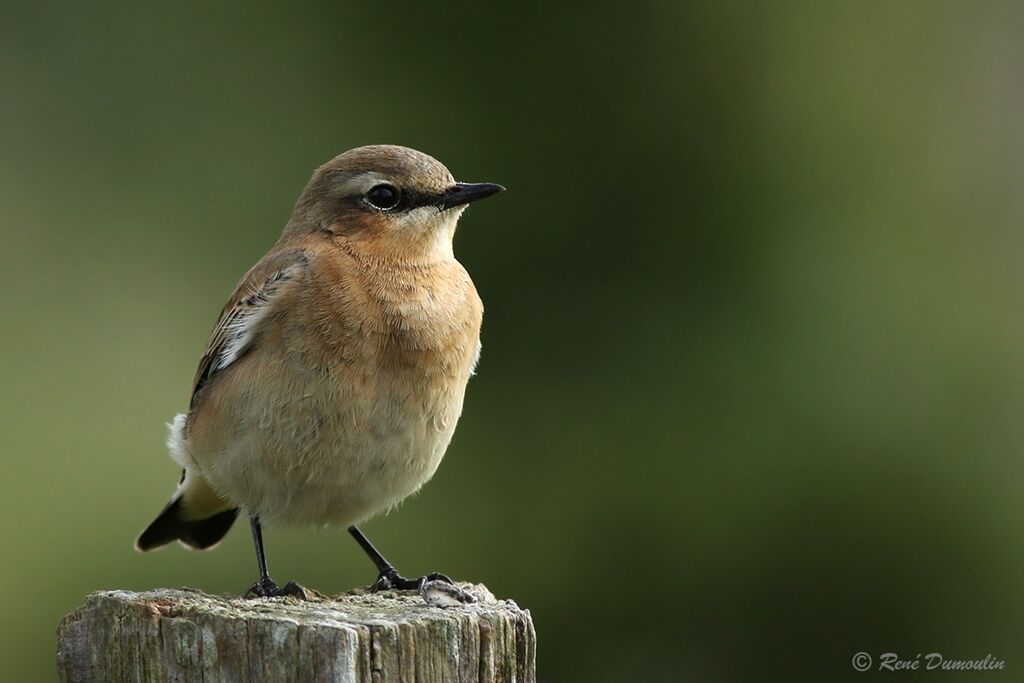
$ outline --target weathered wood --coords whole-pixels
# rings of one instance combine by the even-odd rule
[[[447,607],[430,606],[416,593],[349,594],[303,602],[293,598],[253,599],[210,595],[189,589],[142,592],[106,591],[90,594],[81,608],[63,618],[58,629],[57,667],[62,681],[340,681],[348,683],[534,683],[535,675],[536,636],[530,614],[509,600],[498,601],[484,586],[464,584],[478,599],[477,603]]]

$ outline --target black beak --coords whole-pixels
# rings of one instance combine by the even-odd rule
[[[450,208],[467,204],[506,190],[503,186],[491,183],[464,183],[460,182],[445,192],[438,200],[436,204],[439,210],[443,211]]]

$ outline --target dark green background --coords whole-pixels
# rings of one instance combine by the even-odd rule
[[[532,610],[540,638],[539,669],[543,681],[868,680],[849,664],[855,651],[1004,658],[1007,671],[956,680],[1020,680],[1024,675],[1024,424],[1024,192],[1024,11],[1009,2],[454,3],[334,3],[213,9],[201,3],[4,4],[0,32],[0,497],[3,675],[17,681],[51,680],[56,622],[93,590],[187,585],[218,592],[242,592],[256,573],[248,531],[237,527],[217,552],[134,554],[130,543],[172,492],[179,469],[165,456],[165,422],[186,406],[190,381],[215,316],[239,277],[274,242],[313,167],[351,146],[382,142],[408,144],[441,158],[460,179],[503,182],[511,191],[470,210],[455,243],[486,304],[483,359],[447,460],[430,486],[366,530],[407,573],[438,570],[486,584]],[[373,569],[346,534],[271,530],[266,541],[274,574],[335,593],[370,581]]]

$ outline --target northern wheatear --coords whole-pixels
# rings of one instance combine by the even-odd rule
[[[249,517],[261,575],[249,591],[259,597],[304,593],[296,583],[278,587],[267,572],[260,524],[346,526],[380,571],[373,588],[416,588],[425,579],[450,581],[441,574],[406,580],[354,525],[397,504],[430,480],[448,447],[461,412],[467,382],[479,358],[482,303],[467,272],[452,254],[455,226],[466,205],[505,189],[493,183],[457,183],[444,165],[427,155],[401,146],[357,147],[335,158],[314,172],[278,242],[242,279],[222,311],[195,376],[189,410],[173,419],[168,443],[172,458],[184,468],[178,488],[166,507],[136,541],[137,550],[146,551],[177,540],[194,549],[212,548],[224,537],[240,511]]]

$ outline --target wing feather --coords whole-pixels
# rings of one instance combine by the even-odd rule
[[[302,250],[296,249],[278,253],[259,263],[241,281],[221,313],[199,365],[193,384],[192,401],[194,405],[198,393],[217,372],[227,367],[241,357],[250,349],[258,334],[262,321],[275,311],[280,301],[303,278],[308,262],[308,255]]]

